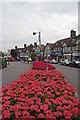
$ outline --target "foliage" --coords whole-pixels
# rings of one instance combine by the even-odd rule
[[[11,52],[11,56],[16,59],[17,57],[17,51],[14,49],[12,49]]]

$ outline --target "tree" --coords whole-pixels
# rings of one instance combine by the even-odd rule
[[[16,59],[17,57],[17,51],[14,49],[12,49],[11,52],[11,56]]]
[[[34,53],[36,52],[32,52],[30,56],[33,62],[34,61],[35,61],[36,54]]]

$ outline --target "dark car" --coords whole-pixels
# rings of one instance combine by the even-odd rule
[[[69,63],[69,66],[77,68],[80,68],[80,61],[73,61]]]

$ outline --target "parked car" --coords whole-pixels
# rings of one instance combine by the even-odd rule
[[[70,61],[67,59],[65,59],[65,64],[63,64],[69,66]]]
[[[63,65],[69,66],[70,61],[67,59],[63,59],[65,60],[61,60],[60,64]]]
[[[80,68],[80,61],[73,61],[69,63],[69,66],[72,67]]]
[[[8,66],[9,64],[9,60],[7,56],[4,56],[4,58],[7,63]]]
[[[8,57],[8,59],[9,61],[14,62],[16,60],[12,57]]]
[[[65,61],[63,60],[61,60],[60,63],[61,65],[65,65]]]
[[[44,62],[48,62],[49,64],[50,61],[46,59],[45,58]]]
[[[49,63],[55,64],[59,63],[54,59],[53,59],[49,61],[51,62]]]
[[[32,62],[32,59],[30,58],[27,59],[29,60],[27,61]]]
[[[25,58],[25,61],[29,63],[30,62],[32,62],[32,59],[30,58]]]
[[[6,58],[0,57],[0,69],[3,68],[7,67],[7,61],[4,59]]]

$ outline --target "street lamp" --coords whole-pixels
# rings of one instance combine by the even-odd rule
[[[61,46],[61,51],[60,51],[62,59],[63,59],[63,46],[64,48],[63,44],[64,46],[63,41],[61,43],[59,40],[60,48]]]
[[[40,48],[41,44],[41,32],[33,32],[33,36],[34,35],[38,34],[39,46]],[[40,60],[41,58],[41,50],[40,52]]]
[[[71,60],[72,62],[73,55],[72,44],[73,38],[71,36]]]
[[[46,70],[48,70],[48,45],[47,48],[47,59]]]
[[[33,32],[33,35],[36,35],[38,33],[39,45],[40,47],[41,43],[41,32]]]

